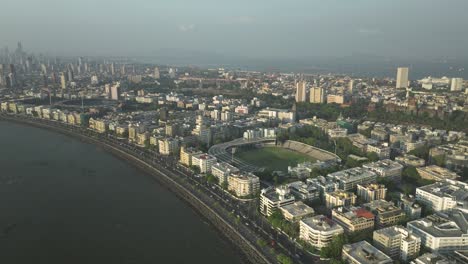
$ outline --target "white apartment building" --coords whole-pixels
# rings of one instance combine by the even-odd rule
[[[320,248],[328,246],[331,241],[332,241],[333,237],[344,233],[344,229],[339,225],[335,223],[330,219],[322,215],[318,215],[313,217],[302,219],[300,222],[300,239],[309,243],[314,247],[320,249]]]
[[[280,207],[292,204],[295,202],[295,197],[291,193],[289,187],[285,185],[277,187],[270,187],[262,190],[260,196],[260,212],[264,215],[269,216],[273,213],[275,209],[279,209]]]
[[[450,215],[437,215],[435,214],[422,219],[415,220],[407,223],[407,227],[409,231],[413,232],[413,234],[421,238],[421,244],[433,252],[448,254],[452,253],[456,250],[468,250],[468,227],[467,216],[462,212],[458,210],[453,210]]]
[[[212,165],[216,163],[217,160],[216,157],[203,153],[205,154],[200,154],[192,156],[192,164],[193,166],[197,166],[200,170],[200,173],[210,173]]]
[[[438,212],[446,212],[457,206],[458,203],[462,206],[467,203],[468,193],[468,184],[463,182],[452,180],[445,180],[428,185],[416,188],[416,200],[425,205],[430,207],[433,211]]]
[[[401,180],[401,176],[403,169],[403,165],[395,161],[393,161],[389,159],[380,160],[380,161],[364,164],[362,167],[370,170],[378,174],[379,177],[391,179],[392,180],[398,182]]]

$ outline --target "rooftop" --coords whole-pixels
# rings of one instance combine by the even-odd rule
[[[468,223],[466,219],[466,215],[460,211],[454,210],[450,216],[440,215],[431,215],[425,218],[420,219],[409,222],[407,225],[409,229],[414,228],[420,229],[434,237],[455,237],[468,236]]]
[[[282,210],[286,211],[290,214],[294,216],[299,216],[307,214],[312,214],[314,213],[314,209],[305,204],[301,201],[299,201],[292,204],[286,205],[281,207]]]
[[[335,223],[330,219],[323,215],[319,215],[315,216],[303,219],[300,221],[310,227],[312,229],[320,231],[343,231],[343,228],[339,225]]]
[[[388,256],[376,248],[366,241],[362,241],[352,244],[347,244],[343,246],[343,252],[350,256],[359,263],[374,264],[393,263],[393,260]]]

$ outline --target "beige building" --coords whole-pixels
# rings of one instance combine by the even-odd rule
[[[150,133],[148,132],[144,132],[142,133],[138,133],[136,137],[136,143],[140,146],[146,146],[147,142],[149,144]]]
[[[362,201],[366,202],[370,202],[374,200],[381,200],[379,199],[385,200],[387,191],[387,189],[384,184],[371,183],[369,184],[363,184],[365,185],[358,184],[357,187],[357,195]]]
[[[179,151],[179,142],[177,139],[171,138],[164,138],[166,139],[159,140],[159,153],[163,155],[173,155],[178,153]]]
[[[338,191],[327,193],[329,192],[325,193],[325,197],[326,207],[330,209],[341,206],[351,206],[355,204],[356,202],[357,197],[354,193],[337,190]]]
[[[240,197],[244,197],[252,195],[254,195],[259,191],[260,187],[260,181],[258,177],[250,173],[248,174],[233,174],[229,175],[227,179],[228,183],[228,190],[233,192],[236,196]]]
[[[220,162],[212,165],[211,170],[212,175],[216,177],[218,179],[218,183],[221,185],[225,182],[227,182],[227,178],[230,174],[234,174],[239,173],[239,169],[234,166],[233,166],[228,163],[224,162]]]
[[[406,67],[398,67],[397,69],[396,88],[407,88],[409,83],[408,77],[409,73],[409,69]]]
[[[374,229],[374,215],[369,211],[363,208],[359,207],[339,207],[332,210],[332,220],[344,228],[345,232],[349,233],[362,231],[366,230],[371,231]]]
[[[420,250],[421,240],[419,237],[415,236],[404,227],[402,226],[392,226],[374,231],[373,236],[373,244],[379,249],[389,256],[394,259],[400,259],[406,262],[418,256]]]
[[[453,180],[454,180],[460,177],[456,173],[444,168],[435,165],[431,165],[429,166],[416,168],[417,171],[421,177],[421,178],[430,180],[441,181],[446,179]]]
[[[307,92],[306,87],[306,82],[304,81],[300,81],[296,83],[296,94],[295,96],[296,102],[306,102],[306,96]]]
[[[324,93],[324,89],[320,87],[312,87],[310,90],[310,103],[324,103],[324,97],[325,99]]]
[[[179,162],[184,165],[188,167],[192,166],[192,157],[195,155],[201,154],[202,152],[196,149],[192,148],[188,148],[184,146],[183,145],[180,149],[180,158]]]
[[[334,94],[330,94],[328,95],[327,96],[327,103],[329,104],[333,103],[340,104],[344,104],[344,102],[345,100],[343,95]]]

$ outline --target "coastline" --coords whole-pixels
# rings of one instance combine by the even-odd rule
[[[229,223],[207,203],[192,193],[189,189],[167,175],[169,174],[137,157],[105,142],[72,130],[52,124],[46,123],[55,121],[50,121],[30,119],[23,119],[10,115],[0,115],[0,121],[11,122],[48,130],[72,137],[86,143],[100,146],[112,155],[141,170],[146,173],[176,196],[188,205],[202,218],[208,221],[222,237],[226,239],[226,242],[234,246],[236,251],[240,252],[243,263],[272,263],[269,259],[256,248],[254,244],[241,234],[234,226]]]

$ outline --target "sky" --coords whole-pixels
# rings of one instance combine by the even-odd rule
[[[155,56],[171,54],[194,54],[256,59],[287,59],[325,57],[377,56],[387,58],[435,59],[442,58],[467,58],[468,36],[468,0],[229,0],[78,0],[2,0],[0,20],[0,47],[8,45],[13,50],[17,41],[21,41],[26,50],[56,55],[113,56]]]

